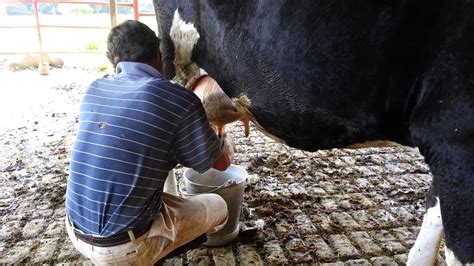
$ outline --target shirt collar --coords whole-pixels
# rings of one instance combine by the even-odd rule
[[[117,64],[116,69],[116,74],[135,75],[142,76],[146,76],[158,78],[163,78],[163,76],[153,67],[147,64],[136,62],[122,61]]]

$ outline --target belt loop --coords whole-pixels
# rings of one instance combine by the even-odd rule
[[[135,242],[135,238],[134,234],[132,230],[130,230],[129,229],[128,234],[130,238],[132,243],[133,243],[135,247],[135,251],[138,255],[138,249]]]
[[[67,214],[66,213],[66,218],[65,216],[66,221],[69,225],[71,229],[71,230],[73,233],[76,240],[77,241],[79,241],[79,239],[76,233],[75,234],[75,229],[74,225]]]
[[[128,234],[132,242],[136,241],[135,240],[135,237],[133,232],[134,231],[130,230],[129,229]]]
[[[74,230],[75,229],[74,225],[70,219],[68,215],[66,215],[67,222],[69,223],[70,227]]]

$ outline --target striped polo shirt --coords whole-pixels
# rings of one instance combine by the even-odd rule
[[[189,91],[163,78],[157,70],[146,64],[131,62],[120,62],[116,68],[116,74],[96,80],[88,88],[81,104],[78,133],[72,149],[66,195],[66,211],[75,227],[85,233],[106,237],[132,229],[139,224],[152,220],[160,210],[163,185],[169,171],[179,163],[201,172],[208,170],[223,153],[223,141],[218,139],[209,125],[205,112],[199,98]]]

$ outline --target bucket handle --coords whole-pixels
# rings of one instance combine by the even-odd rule
[[[222,188],[224,188],[232,186],[237,184],[236,181],[232,180],[228,180],[223,184],[219,186],[204,192],[200,193],[189,193],[185,190],[184,181],[184,177],[180,179],[179,184],[179,191],[182,195],[187,196],[194,196],[205,193],[212,193]]]

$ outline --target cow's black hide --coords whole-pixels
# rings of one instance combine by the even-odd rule
[[[392,139],[404,144],[412,144],[407,128],[412,111],[420,93],[422,73],[431,64],[440,45],[439,35],[440,23],[437,19],[443,10],[429,4],[418,6],[407,4],[391,5],[392,1],[376,1],[362,3],[358,1],[320,1],[307,1],[234,1],[234,6],[228,1],[181,1],[180,6],[181,15],[185,21],[193,22],[201,35],[192,58],[218,80],[228,95],[232,97],[244,93],[248,95],[252,102],[251,110],[258,122],[270,133],[282,139],[291,146],[308,150],[337,147],[372,139]],[[165,34],[163,40],[165,71],[168,76],[173,76],[173,46]],[[161,16],[172,17],[177,6],[167,1],[160,10]],[[171,20],[161,20],[161,31],[169,32]]]

